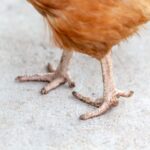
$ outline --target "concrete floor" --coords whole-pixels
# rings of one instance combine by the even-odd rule
[[[81,121],[78,119],[79,115],[86,112],[95,109],[74,99],[71,94],[71,90],[66,85],[61,87],[45,96],[41,96],[39,92],[45,83],[27,83],[21,84],[14,81],[14,79],[17,75],[24,74],[40,73],[46,71],[45,67],[48,62],[50,62],[57,66],[61,54],[60,50],[49,44],[47,31],[40,16],[26,1],[10,0],[1,0],[0,11],[0,74],[1,78],[0,85],[0,150],[86,150],[146,150],[150,149],[150,62],[150,24],[145,26],[140,33],[140,36],[136,35],[113,49],[114,53],[114,70],[117,84],[119,89],[131,89],[135,91],[135,95],[131,98],[127,100],[121,98],[119,107],[117,107],[103,116],[87,121]],[[80,54],[75,54],[70,67],[70,71],[77,85],[75,89],[83,94],[95,97],[99,97],[102,93],[102,88],[100,66],[96,60]]]

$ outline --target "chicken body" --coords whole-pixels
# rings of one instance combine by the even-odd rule
[[[88,98],[83,96],[76,92],[72,92],[74,96],[79,99],[86,103],[99,107],[96,111],[87,113],[79,117],[82,119],[88,119],[102,114],[112,107],[118,104],[118,99],[120,96],[127,97],[131,96],[133,93],[132,91],[124,92],[117,90],[115,84],[113,80],[112,65],[111,56],[111,48],[135,33],[136,33],[140,26],[150,20],[150,0],[81,0],[28,0],[37,10],[41,15],[45,17],[53,34],[53,38],[57,46],[63,49],[65,54],[62,56],[66,56],[70,61],[71,55],[67,53],[71,53],[77,51],[89,55],[99,60],[101,63],[104,86],[104,95],[102,101],[94,101]],[[64,61],[61,61],[60,66],[56,72],[64,72],[63,68],[67,68],[61,65],[66,59],[62,57]],[[20,81],[24,79],[24,81],[32,79],[30,78],[20,78]],[[46,89],[48,91],[52,89],[52,87]],[[37,77],[33,76],[37,81]],[[68,67],[68,63],[63,63],[67,65]],[[68,81],[70,81],[68,77]],[[63,80],[64,83],[64,77]]]
[[[149,20],[150,16],[150,9],[149,11],[150,0],[106,0],[62,0],[29,0],[38,11],[44,16],[45,16],[53,32],[53,36],[57,45],[62,48],[68,50],[73,50],[90,55],[99,59],[106,55],[108,51],[110,51],[112,47],[117,44],[122,40],[127,38],[131,35],[136,32],[139,26]]]

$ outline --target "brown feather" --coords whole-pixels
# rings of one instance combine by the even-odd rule
[[[99,59],[106,55],[109,50],[115,45],[121,41],[127,38],[137,31],[139,26],[149,21],[150,17],[150,0],[28,0],[47,20],[53,32],[53,36],[56,44],[61,48],[68,50],[74,50],[91,56]]]

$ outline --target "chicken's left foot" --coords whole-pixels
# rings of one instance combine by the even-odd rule
[[[107,99],[105,98],[109,96],[107,96],[103,98],[98,99],[95,101],[88,97],[85,97],[78,93],[74,91],[73,92],[72,94],[79,100],[83,102],[93,106],[98,107],[98,109],[92,112],[89,112],[82,115],[80,117],[81,120],[85,120],[95,117],[99,116],[103,114],[113,107],[117,106],[119,102],[118,99],[120,97],[130,97],[132,96],[134,92],[133,91],[123,92],[125,91],[116,90],[115,94],[111,94],[113,95],[109,98],[111,99]]]
[[[115,84],[113,80],[112,64],[111,53],[110,51],[105,57],[101,59],[102,72],[104,87],[103,95],[103,99],[101,99],[98,101],[94,101],[91,99],[87,97],[85,97],[76,92],[73,92],[73,95],[78,99],[84,102],[93,106],[100,107],[95,110],[96,111],[90,112],[89,112],[80,116],[81,121],[82,120],[85,120],[102,115],[103,114],[113,107],[118,105],[119,101],[117,100],[121,97],[131,97],[133,95],[133,91],[129,91],[127,92],[121,91],[117,89],[116,88]]]

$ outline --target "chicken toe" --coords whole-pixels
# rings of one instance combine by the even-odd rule
[[[75,91],[72,92],[72,93],[75,98],[89,105],[96,107],[100,107],[101,106],[103,102],[103,98],[98,99],[94,100],[91,98],[82,96],[82,95]]]

